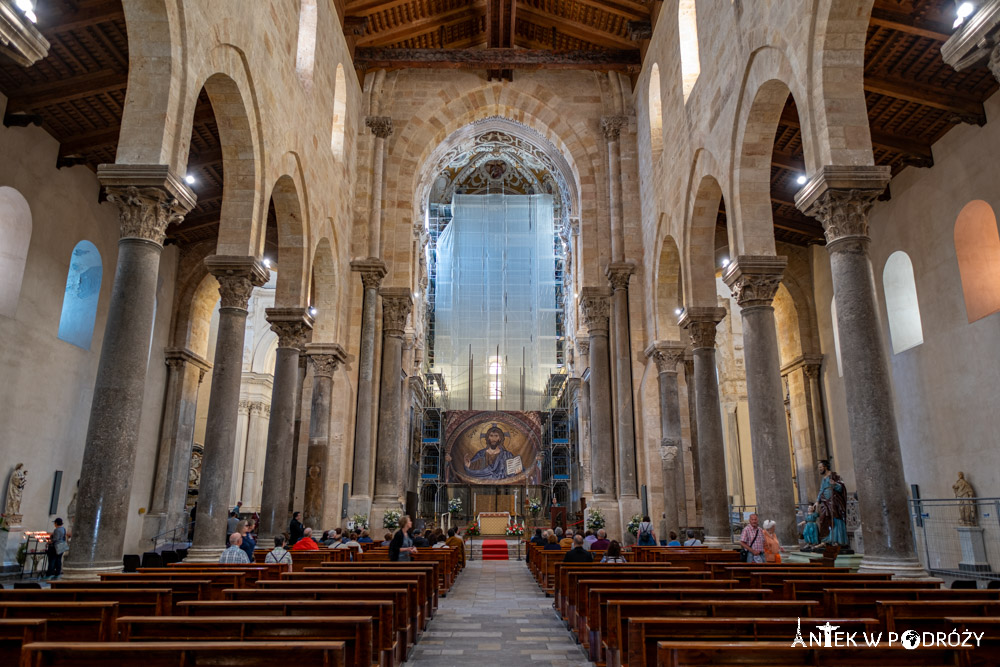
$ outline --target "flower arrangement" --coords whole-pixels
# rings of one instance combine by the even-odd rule
[[[637,536],[639,531],[639,527],[642,521],[642,516],[639,514],[634,514],[631,518],[627,526],[627,531],[634,536]]]
[[[462,512],[462,502],[461,498],[456,497],[449,500],[448,509],[449,513],[453,514],[457,514]]]
[[[506,535],[513,537],[520,537],[524,535],[524,527],[523,523],[518,523],[515,519],[511,518],[508,523],[506,530]]]
[[[476,536],[480,535],[480,530],[477,522],[473,521],[467,525],[465,532],[467,536]]]
[[[542,509],[540,499],[536,498],[531,498],[528,502],[528,509],[530,513],[533,517],[537,517],[540,513]]]
[[[600,529],[605,527],[606,521],[603,514],[599,508],[593,508],[588,510],[588,514],[586,524],[587,528],[595,532]]]
[[[351,517],[351,521],[354,523],[355,529],[360,530],[369,528],[368,517],[364,514],[356,514]]]
[[[398,529],[401,516],[401,511],[398,509],[387,509],[383,516],[383,528],[390,530]]]

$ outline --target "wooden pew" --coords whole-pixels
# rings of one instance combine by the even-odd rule
[[[926,630],[933,631],[941,629],[945,618],[958,616],[981,617],[1000,616],[1000,600],[963,600],[956,597],[955,599],[945,600],[880,600],[876,602],[877,617],[886,631],[902,631],[911,629],[920,632]]]
[[[703,576],[707,573],[693,573],[689,571],[670,568],[663,569],[652,566],[639,566],[640,569],[629,569],[631,566],[610,566],[604,565],[597,568],[575,568],[567,572],[560,572],[560,579],[565,579],[566,591],[557,599],[557,603],[562,599],[565,612],[564,619],[571,625],[576,617],[586,616],[586,586],[594,580],[625,582],[631,581],[652,580],[664,581],[669,580],[682,580],[686,581],[699,580],[699,575]]]
[[[383,667],[391,667],[397,664],[396,631],[391,603],[382,601],[302,600],[274,600],[220,601],[188,602],[181,604],[189,616],[367,616],[372,617],[374,642],[379,648],[379,664]]]
[[[280,574],[288,569],[285,564],[263,562],[245,565],[238,565],[215,563],[194,563],[178,562],[169,564],[167,568],[172,570],[195,571],[213,571],[217,570],[244,571],[248,573],[247,579],[248,583],[260,580],[276,580],[280,578]],[[150,571],[154,568],[140,568],[139,572]],[[154,570],[161,572],[162,568]]]
[[[310,568],[306,572],[348,571],[367,572],[397,571],[410,572],[425,572],[429,577],[427,589],[433,592],[433,608],[436,609],[441,591],[440,583],[444,577],[442,564],[434,560],[420,562],[414,561],[395,562],[389,561],[375,561],[351,563],[326,563],[320,569]],[[432,584],[438,582],[437,586]]]
[[[46,641],[46,620],[42,618],[17,618],[15,619],[0,619],[0,664],[9,665],[15,665],[19,662],[22,645],[40,641]]]
[[[974,589],[957,590],[934,588],[915,588],[879,587],[860,589],[856,588],[834,589],[828,588],[822,598],[826,613],[839,616],[870,615],[876,614],[876,603],[881,600],[1000,600],[1000,590]]]
[[[902,592],[912,590],[940,590],[937,583],[922,581],[894,580],[834,580],[818,579],[814,580],[806,579],[793,579],[786,581],[779,595],[784,599],[812,599],[820,601],[824,600],[824,592],[828,590],[841,589],[865,589],[898,590]],[[905,596],[899,599],[911,599]],[[848,614],[837,614],[843,616]]]
[[[947,617],[944,624],[948,630],[956,629],[960,632],[974,632],[983,635],[977,647],[970,652],[970,667],[994,667],[1000,663],[1000,617],[958,617]]]
[[[371,567],[359,565],[339,568],[335,567],[314,568],[302,573],[286,573],[281,576],[283,580],[331,578],[349,579],[347,578],[364,579],[405,580],[417,579],[419,586],[419,599],[425,608],[425,619],[429,619],[438,605],[438,588],[435,584],[435,569],[437,564],[426,563],[395,567],[381,566]]]
[[[793,573],[783,572],[767,572],[755,571],[750,574],[749,588],[771,588],[779,593],[783,590],[785,582],[793,579],[835,581],[841,580],[858,581],[889,581],[892,577],[891,573],[822,573],[800,572]]]
[[[343,667],[345,663],[345,649],[344,642],[144,642],[100,643],[38,642],[24,646],[20,667],[104,667],[108,665],[141,665],[145,667],[197,667],[203,665],[233,664],[243,667],[272,667],[283,663],[337,667]]]
[[[700,642],[666,641],[657,643],[657,664],[666,667],[699,667],[711,665],[812,666],[849,667],[912,667],[917,664],[923,667],[956,667],[965,663],[968,649],[942,649],[922,647],[910,650],[898,644],[876,648],[863,647],[838,649],[790,647],[790,640],[773,642]]]
[[[233,617],[229,616],[203,617],[178,616],[166,617],[149,617],[125,616],[118,619],[120,641],[161,641],[344,641],[346,667],[372,667],[374,652],[373,622],[370,616]]]
[[[118,606],[116,602],[35,602],[0,602],[0,619],[27,618],[43,618],[47,620],[46,629],[48,640],[71,641],[111,641],[115,630],[115,621],[118,615]]]
[[[101,581],[122,582],[140,579],[157,582],[180,581],[195,581],[206,580],[210,581],[210,598],[215,599],[223,599],[222,591],[228,588],[239,588],[246,587],[246,573],[237,571],[186,571],[180,572],[166,568],[167,572],[145,573],[113,573],[101,575]]]
[[[107,601],[118,602],[118,614],[138,614],[150,616],[161,616],[170,614],[173,608],[172,594],[169,588],[151,588],[143,589],[121,588],[69,588],[65,589],[8,589],[0,590],[0,602],[17,601],[44,603],[54,601],[93,601],[102,602]]]
[[[322,547],[318,550],[312,551],[290,551],[292,562],[292,572],[304,572],[307,567],[319,567],[325,562],[346,562],[349,555],[345,549],[331,549]],[[271,548],[259,548],[254,550],[254,564],[264,564],[267,553],[271,551]]]
[[[814,574],[850,574],[850,568],[843,567],[797,566],[772,565],[750,564],[745,563],[712,568],[713,576],[738,579],[741,585],[751,586],[751,574],[756,573],[783,573],[794,575],[806,572]]]
[[[172,594],[173,613],[176,613],[176,608],[179,602],[190,600],[212,599],[212,582],[206,579],[200,580],[187,580],[183,581],[169,580],[132,579],[115,581],[83,581],[59,580],[50,582],[51,590],[84,589],[100,590],[107,589],[148,589],[152,588],[169,589]]]
[[[724,574],[726,578],[731,577],[730,570],[761,570],[771,567],[784,570],[795,571],[805,568],[818,568],[833,571],[839,571],[848,572],[851,568],[844,567],[824,568],[820,561],[813,561],[805,563],[791,563],[769,564],[722,561],[710,561],[705,564],[711,572],[713,577],[722,577]]]
[[[739,554],[735,551],[707,550],[699,551],[698,548],[664,547],[664,551],[656,551],[652,562],[656,563],[663,562],[668,562],[673,565],[687,567],[693,571],[707,571],[711,569],[706,564],[710,562],[729,561],[735,563],[739,561]]]
[[[796,621],[790,618],[707,618],[699,617],[677,618],[632,617],[628,619],[628,629],[627,652],[621,661],[621,667],[656,667],[657,643],[661,641],[733,642],[758,641],[787,641],[789,636],[794,636]],[[824,619],[846,632],[878,631],[877,620],[873,618],[841,619],[842,618]]]

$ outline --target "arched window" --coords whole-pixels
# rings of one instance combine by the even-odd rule
[[[28,203],[18,191],[9,187],[0,187],[0,316],[15,317],[21,288],[32,229],[31,214]]]
[[[897,354],[923,343],[922,328],[912,263],[906,252],[896,251],[887,260],[883,273],[883,282],[892,349]]]
[[[102,269],[101,256],[93,243],[82,239],[72,251],[59,327],[58,338],[84,349],[89,349],[92,339],[102,278]]]
[[[962,209],[955,224],[954,241],[966,306],[968,322],[973,322],[1000,311],[1000,236],[995,215],[990,205],[979,199],[970,202]]]
[[[696,0],[680,0],[679,4],[678,25],[679,32],[682,78],[682,89],[684,101],[686,102],[700,74],[700,62],[698,38]]]
[[[343,159],[346,127],[346,79],[343,65],[338,63],[335,79],[334,100],[331,145],[335,157]]]
[[[650,73],[648,107],[652,156],[655,163],[660,158],[662,151],[662,125],[663,121],[662,112],[662,103],[660,83],[660,75],[658,64],[654,64]]]
[[[838,375],[839,377],[843,377],[842,361],[839,340],[839,326],[836,305],[836,301],[835,297],[831,301],[831,317],[833,333],[835,354],[837,363]]]
[[[298,38],[296,57],[296,71],[304,86],[308,89],[312,86],[317,35],[317,27],[318,13],[316,0],[300,0],[300,8]]]

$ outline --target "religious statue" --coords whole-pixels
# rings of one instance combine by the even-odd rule
[[[26,476],[27,472],[24,468],[23,463],[18,463],[11,474],[7,490],[4,513],[7,517],[8,522],[13,525],[19,524],[21,519],[21,502],[24,488],[26,484]]]
[[[503,446],[505,435],[502,429],[495,424],[486,431],[485,438],[488,445],[472,455],[466,455],[464,459],[466,474],[471,477],[497,480],[501,480],[507,477],[507,461],[516,457]]]
[[[830,463],[826,460],[821,460],[818,465],[819,472],[822,477],[822,481],[816,503],[818,510],[819,535],[822,543],[845,546],[849,544],[846,527],[846,488],[841,477],[830,469]]]
[[[952,488],[956,498],[963,499],[959,501],[960,522],[962,526],[977,526],[978,522],[977,518],[975,502],[971,499],[975,498],[975,493],[973,488],[969,482],[965,479],[963,472],[958,472],[958,479]]]

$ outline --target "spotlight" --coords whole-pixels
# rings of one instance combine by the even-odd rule
[[[730,262],[731,261],[727,258],[724,258],[722,261],[722,267],[725,268],[729,266]]]
[[[270,269],[271,267],[271,260],[267,258],[263,258],[263,264],[266,268]]]
[[[315,316],[318,314],[318,310],[314,307],[310,307],[309,309],[309,313],[311,316]]]
[[[975,10],[975,5],[971,2],[961,2],[956,9],[956,15],[957,17],[952,27],[956,28],[962,24]]]
[[[808,182],[808,178],[804,175],[799,175],[796,180],[797,184],[802,185],[806,184]]]
[[[194,176],[187,174],[184,179],[187,184],[191,185],[195,184],[196,180]]]
[[[676,307],[674,313],[679,316],[683,313],[683,309],[679,307],[677,309]]]
[[[15,5],[22,11],[26,18],[33,23],[37,23],[37,17],[34,12],[34,5],[33,0],[16,0]]]

